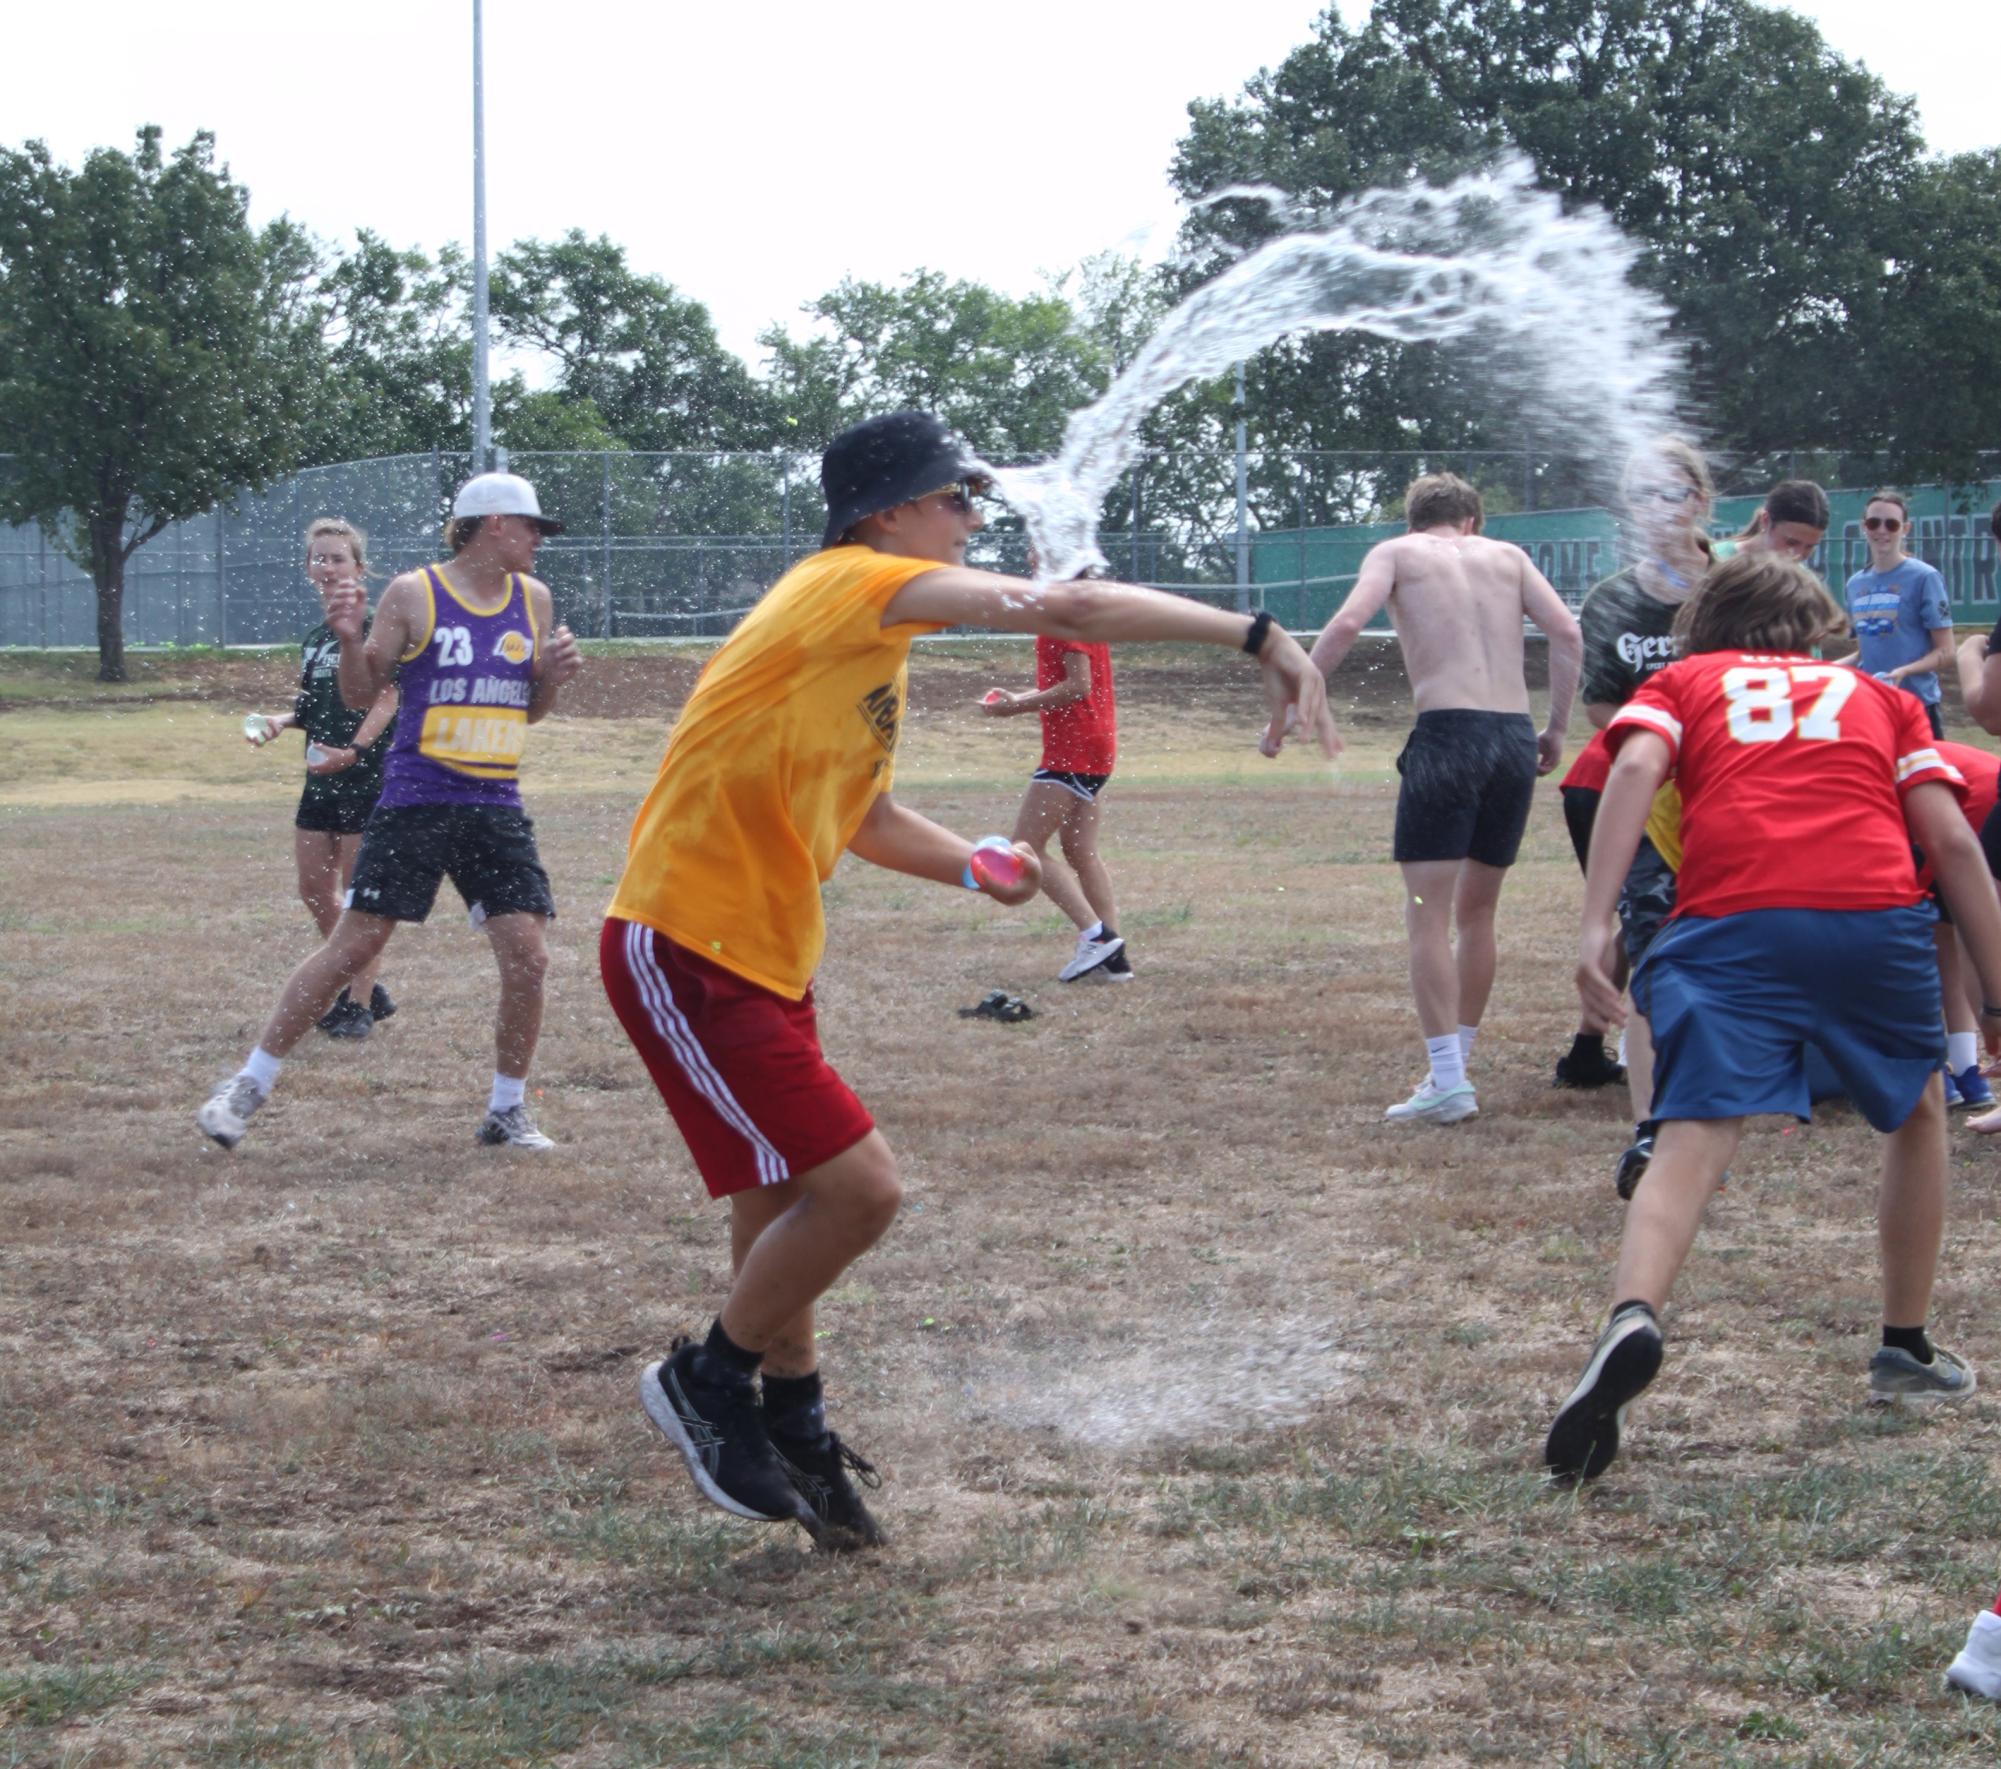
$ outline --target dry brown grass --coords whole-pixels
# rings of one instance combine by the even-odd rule
[[[455,912],[397,938],[388,972],[405,1010],[362,1049],[308,1046],[234,1157],[200,1139],[190,1112],[240,1055],[308,931],[289,890],[290,756],[246,758],[232,724],[284,680],[282,660],[197,660],[149,685],[192,698],[114,704],[73,683],[40,708],[17,666],[0,728],[0,1033],[8,1059],[0,1139],[0,1763],[1159,1764],[1975,1764],[1995,1760],[2001,1724],[1938,1690],[1938,1674],[1996,1580],[1993,1404],[1907,1421],[1860,1405],[1875,1318],[1871,1135],[1844,1113],[1801,1132],[1758,1125],[1698,1247],[1670,1320],[1670,1362],[1611,1476],[1582,1497],[1549,1497],[1536,1478],[1541,1434],[1586,1350],[1620,1220],[1608,1179],[1623,1103],[1547,1087],[1574,1013],[1566,978],[1578,885],[1551,794],[1504,906],[1502,981],[1476,1059],[1483,1116],[1462,1130],[1392,1132],[1379,1117],[1419,1070],[1387,847],[1395,672],[1365,678],[1355,761],[1339,774],[1249,754],[1249,683],[1231,661],[1137,657],[1122,672],[1126,750],[1108,840],[1142,980],[1128,990],[1057,988],[1064,927],[850,864],[831,887],[823,1035],[905,1161],[909,1212],[824,1311],[836,1424],[884,1467],[889,1552],[836,1563],[702,1507],[633,1404],[637,1369],[714,1309],[725,1233],[598,992],[596,920],[687,666],[618,659],[533,743],[530,793],[561,902],[537,1106],[562,1149],[537,1161],[472,1146],[488,1064],[489,959]],[[971,696],[1021,669],[957,651],[920,662],[899,793],[971,834],[1008,824],[1034,732],[977,720]],[[1995,1151],[1962,1138],[1939,1317],[1950,1341],[1995,1368]],[[1020,1028],[959,1021],[953,1009],[997,985],[1029,995],[1041,1017]]]

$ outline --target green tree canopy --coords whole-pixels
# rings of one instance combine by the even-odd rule
[[[299,417],[318,362],[319,315],[310,297],[314,264],[310,242],[287,221],[254,230],[247,221],[247,193],[215,165],[213,137],[204,132],[165,158],[159,128],[148,126],[131,154],[96,149],[76,172],[54,163],[44,143],[0,151],[0,433],[15,458],[0,482],[0,517],[40,523],[53,542],[89,569],[96,589],[101,680],[123,680],[123,571],[133,551],[168,525],[267,482],[298,460],[305,440]]]

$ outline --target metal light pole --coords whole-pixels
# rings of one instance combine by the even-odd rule
[[[1236,555],[1236,601],[1239,612],[1249,612],[1249,550],[1247,520],[1247,437],[1244,368],[1241,362],[1236,365],[1233,403],[1236,415],[1235,431]]]
[[[473,168],[474,190],[473,297],[473,471],[482,472],[488,468],[491,450],[491,421],[488,358],[488,281],[484,168],[483,41],[482,0],[473,0]]]

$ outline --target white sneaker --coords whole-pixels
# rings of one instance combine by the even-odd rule
[[[1970,1628],[1966,1644],[1944,1674],[1946,1685],[1994,1701],[2001,1701],[2001,1615],[1990,1609],[1979,1614]]]
[[[1058,980],[1062,982],[1074,981],[1096,970],[1124,948],[1124,939],[1116,935],[1109,939],[1094,939],[1087,934],[1079,934],[1074,957],[1059,970]]]
[[[1384,1114],[1386,1121],[1449,1124],[1457,1123],[1476,1115],[1478,1109],[1475,1091],[1469,1083],[1447,1090],[1439,1090],[1428,1075],[1419,1085],[1408,1100],[1389,1107]]]
[[[213,1095],[197,1112],[197,1123],[200,1129],[226,1149],[234,1148],[245,1134],[247,1120],[261,1107],[266,1097],[247,1074],[238,1073],[218,1085]]]
[[[477,1134],[477,1141],[489,1146],[506,1146],[539,1151],[555,1148],[555,1143],[536,1126],[525,1104],[517,1104],[502,1111],[489,1110]]]

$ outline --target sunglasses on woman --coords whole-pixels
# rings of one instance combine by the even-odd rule
[[[1870,532],[1880,531],[1892,534],[1899,532],[1903,525],[1901,518],[1864,517],[1863,528]]]

